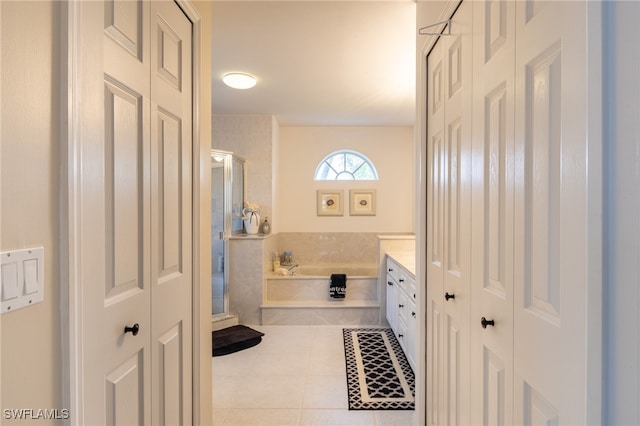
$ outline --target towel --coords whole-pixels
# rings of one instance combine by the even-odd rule
[[[331,277],[329,292],[331,298],[345,298],[346,294],[346,283],[347,279],[346,274],[332,274]]]

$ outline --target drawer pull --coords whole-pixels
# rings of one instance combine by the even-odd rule
[[[390,281],[388,281],[388,285],[391,286],[393,286],[393,283]]]
[[[388,268],[388,272],[392,272],[395,270],[392,268]]]
[[[401,277],[398,281],[401,283],[405,282],[404,281],[403,277],[402,279]]]
[[[398,306],[399,308],[403,308],[405,306],[403,304],[399,304]]]
[[[411,313],[412,317],[416,318],[414,317],[416,317],[416,313],[414,312]]]
[[[445,294],[445,298],[447,302],[450,299],[455,299],[455,294],[449,294],[447,291]]]
[[[490,325],[491,326],[495,326],[495,321],[493,320],[488,320],[484,317],[482,317],[481,320],[481,324],[484,330],[485,329]]]

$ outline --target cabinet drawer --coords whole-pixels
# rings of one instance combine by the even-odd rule
[[[392,278],[396,283],[399,281],[401,270],[400,266],[395,263],[391,258],[387,258],[386,267],[387,265],[387,273],[388,277]]]
[[[408,297],[405,292],[398,292],[398,313],[402,321],[407,323],[410,316],[409,308],[410,309],[409,303],[410,304]]]

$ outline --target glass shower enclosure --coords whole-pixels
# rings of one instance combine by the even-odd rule
[[[236,157],[233,153],[219,150],[211,150],[211,157],[211,252],[212,256],[211,263],[212,316],[224,316],[229,314],[229,299],[228,295],[229,271],[228,263],[229,237],[234,234],[243,233],[242,211],[244,202],[245,168],[244,161]]]

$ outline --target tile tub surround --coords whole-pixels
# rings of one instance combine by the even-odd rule
[[[261,306],[267,299],[267,277],[271,276],[271,260],[274,252],[281,254],[285,250],[293,251],[293,262],[301,265],[336,264],[370,264],[379,265],[379,269],[386,273],[380,262],[384,261],[384,250],[388,248],[398,249],[414,245],[413,236],[408,235],[400,236],[371,233],[328,233],[305,232],[301,233],[278,233],[267,236],[235,236],[230,239],[229,268],[229,286],[230,313],[238,315],[241,323],[262,324],[262,313]],[[370,307],[357,309],[342,318],[340,324],[381,324],[385,317],[383,309]],[[300,318],[306,318],[305,310],[290,307],[290,313]],[[314,312],[309,311],[310,317],[315,316],[317,323],[326,323],[322,318],[322,309]],[[384,306],[384,293],[378,289],[378,299],[374,304]],[[375,319],[371,311],[376,308],[378,313]]]
[[[378,263],[378,233],[353,233],[343,232],[335,233],[297,232],[295,233],[278,233],[279,240],[280,254],[285,250],[293,251],[293,262],[307,265],[324,264],[355,264]]]
[[[229,305],[230,313],[238,316],[241,323],[260,324],[260,306],[263,301],[263,296],[265,277],[271,273],[270,268],[271,256],[277,249],[277,236],[235,236],[230,239],[229,250]]]

